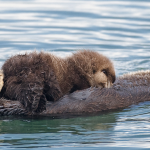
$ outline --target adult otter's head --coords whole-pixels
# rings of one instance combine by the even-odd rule
[[[86,50],[82,50],[84,51],[78,51],[78,52],[73,54],[72,58],[70,60],[72,59],[73,63],[74,61],[75,70],[84,81],[84,79],[88,81],[89,86],[96,87],[106,87],[108,88],[114,83],[115,79],[115,72],[114,67],[112,63],[107,57],[103,55],[98,53],[98,52]]]
[[[0,92],[2,88],[4,83],[3,81],[4,77],[3,71],[1,69],[0,72]]]

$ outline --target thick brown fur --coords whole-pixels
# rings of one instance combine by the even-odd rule
[[[10,58],[6,61],[2,67],[4,74],[4,85],[2,90],[1,95],[12,100],[19,100],[23,105],[27,111],[32,112],[39,112],[43,111],[46,107],[46,100],[52,101],[56,101],[65,94],[70,93],[76,90],[81,90],[87,88],[91,86],[102,87],[109,87],[115,80],[115,73],[113,65],[111,61],[106,57],[102,55],[97,52],[89,51],[83,50],[85,51],[80,51],[67,58],[63,59],[55,56],[51,54],[42,52],[38,53],[36,52],[32,52],[28,54],[21,55],[17,55]]]

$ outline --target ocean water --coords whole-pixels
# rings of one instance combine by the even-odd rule
[[[150,0],[106,0],[47,0],[0,0],[0,68],[5,60],[11,56],[20,53],[30,52],[35,50],[40,51],[45,51],[53,53],[61,57],[65,57],[78,50],[87,49],[99,52],[109,57],[114,63],[117,76],[133,71],[150,69]],[[102,149],[111,150],[129,149],[127,150],[142,149],[150,149],[150,102],[144,102],[119,111],[114,111],[112,112],[88,116],[81,116],[69,118],[57,118],[53,117],[33,118],[11,117],[0,117],[0,149],[5,150],[9,150],[13,149],[24,150],[29,149],[36,150],[40,149],[45,150],[49,149],[60,150],[94,150]]]

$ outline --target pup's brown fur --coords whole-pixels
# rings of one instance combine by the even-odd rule
[[[102,87],[110,87],[115,80],[115,73],[113,65],[111,61],[106,57],[96,52],[84,50],[85,51],[80,51],[65,59],[60,58],[48,53],[40,52],[41,53],[33,52],[28,54],[22,55],[17,55],[10,58],[6,61],[2,67],[4,74],[4,85],[2,91],[3,96],[10,99],[19,100],[25,107],[27,111],[31,112],[40,112],[44,110],[46,104],[46,100],[55,101],[64,95],[72,92],[76,90],[81,90],[87,88],[91,86]]]

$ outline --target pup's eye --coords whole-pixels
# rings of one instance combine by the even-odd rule
[[[107,71],[106,70],[102,70],[102,72],[106,75],[107,75]]]

